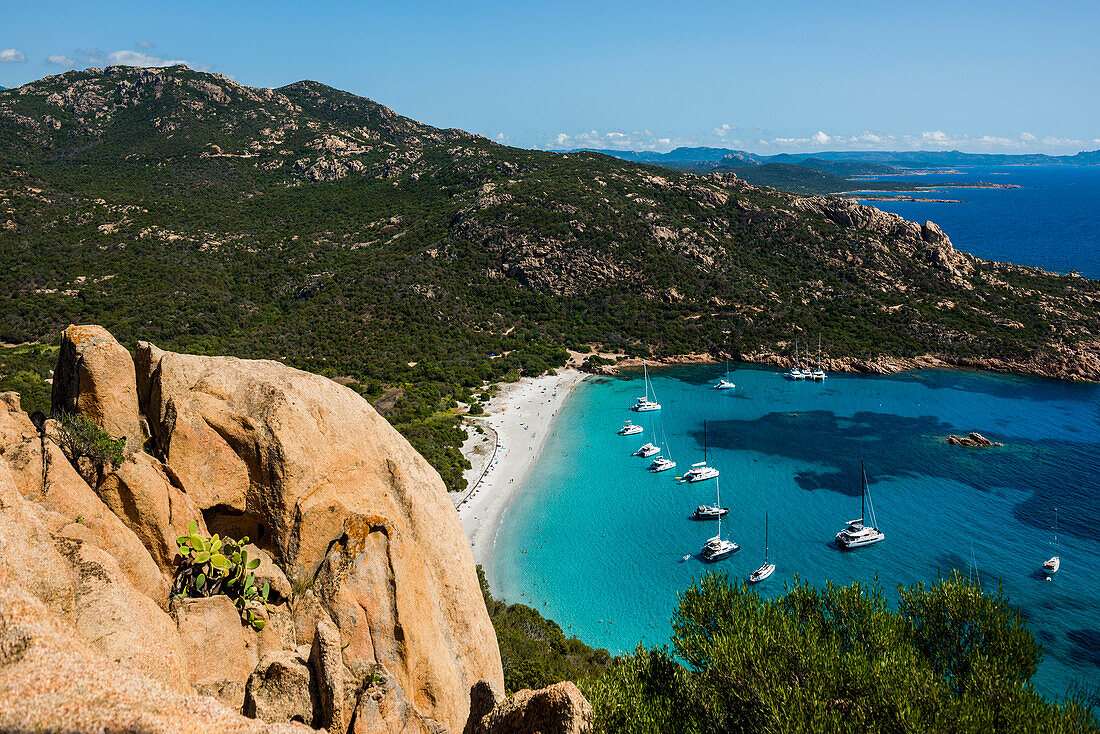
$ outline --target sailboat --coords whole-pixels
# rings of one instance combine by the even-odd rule
[[[803,370],[800,365],[798,353],[798,341],[796,337],[795,346],[795,357],[794,362],[790,370],[787,374],[788,378],[796,381],[805,380],[808,375],[808,370]]]
[[[836,543],[843,549],[852,549],[880,542],[885,538],[884,533],[878,530],[873,505],[871,505],[871,526],[864,525],[867,508],[868,491],[866,473],[861,460],[862,487],[861,498],[861,517],[855,520],[848,521],[845,528],[836,535]]]
[[[669,450],[669,458],[662,455],[656,456],[651,464],[647,468],[648,471],[657,473],[671,469],[676,467],[676,462],[671,457],[671,450]],[[668,445],[667,437],[664,433],[663,424],[662,427],[662,436],[667,447]]]
[[[651,442],[643,445],[635,452],[631,455],[644,458],[648,458],[660,453],[660,448]]]
[[[823,382],[827,376],[821,366],[821,340],[819,335],[818,351],[816,367],[810,375],[811,379],[816,382]]]
[[[704,560],[710,562],[719,560],[741,549],[736,543],[730,540],[722,538],[721,529],[721,513],[717,518],[718,525],[717,534],[706,541],[702,547],[701,554]],[[716,481],[716,506],[720,504],[720,494]]]
[[[718,383],[713,388],[721,390],[724,389],[733,389],[737,386],[729,379],[729,374],[728,359],[726,359],[726,374],[724,378],[720,379]]]
[[[626,421],[623,426],[618,432],[619,435],[635,435],[643,432],[643,428],[641,425],[635,424],[630,421]]]
[[[765,558],[762,566],[750,574],[747,579],[749,583],[758,583],[768,578],[775,571],[775,565],[769,563],[768,550],[768,517],[766,512],[765,517]]]
[[[1057,554],[1058,550],[1057,529],[1057,508],[1055,508],[1054,539],[1053,544],[1055,548],[1055,555],[1044,563],[1043,566],[1044,572],[1049,575],[1057,572],[1060,567],[1060,558]]]
[[[636,412],[647,412],[661,410],[661,405],[654,400],[650,401],[649,396],[651,391],[648,377],[648,373],[645,361],[643,359],[643,364],[645,391],[645,395],[638,398],[636,402],[630,409]]]
[[[693,464],[691,469],[681,477],[681,481],[692,483],[719,477],[719,471],[715,468],[707,466],[706,460],[707,450],[707,434],[706,421],[704,421],[704,461]]]

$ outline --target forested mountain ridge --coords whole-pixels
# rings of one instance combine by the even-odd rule
[[[382,404],[391,418],[455,486],[461,464],[450,406],[488,382],[538,372],[565,362],[564,347],[591,344],[638,355],[727,354],[758,358],[785,352],[792,337],[821,334],[830,357],[865,360],[933,354],[951,363],[1099,379],[1100,282],[983,261],[956,251],[940,231],[837,198],[804,198],[746,184],[733,176],[678,173],[590,153],[562,154],[509,148],[468,133],[422,125],[367,99],[306,80],[271,91],[183,68],[110,67],[61,74],[0,93],[0,280],[6,301],[0,322],[0,341],[52,341],[69,322],[100,322],[131,347],[139,336],[181,351],[272,358],[345,380]]]

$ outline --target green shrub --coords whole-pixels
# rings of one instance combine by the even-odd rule
[[[246,535],[238,542],[229,537],[221,538],[216,534],[206,539],[197,533],[197,522],[191,521],[188,534],[177,538],[179,555],[172,594],[178,598],[198,598],[224,594],[230,597],[240,614],[243,622],[249,624],[258,631],[263,629],[266,623],[252,608],[256,603],[268,610],[269,584],[265,582],[261,588],[256,586],[254,570],[260,565],[260,559],[249,559],[245,546],[250,541]]]
[[[1040,696],[1029,684],[1041,652],[1020,615],[999,592],[989,595],[956,574],[950,579],[902,588],[900,609],[890,610],[878,585],[827,586],[822,590],[801,583],[777,598],[764,599],[744,583],[731,583],[725,573],[711,573],[693,583],[681,596],[673,621],[673,649],[639,650],[615,662],[601,678],[580,683],[596,710],[596,730],[606,732],[954,732],[1097,732],[1091,710],[1077,702],[1054,703]]]
[[[112,469],[116,469],[122,463],[126,437],[115,439],[90,419],[84,416],[62,412],[59,418],[59,442],[63,450],[71,461],[75,462],[82,458],[88,459],[101,469],[110,465]]]

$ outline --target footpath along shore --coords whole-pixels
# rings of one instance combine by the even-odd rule
[[[473,466],[466,474],[468,490],[454,496],[465,534],[471,543],[475,562],[482,565],[491,581],[493,550],[502,518],[516,492],[520,489],[552,429],[555,418],[576,387],[589,375],[574,369],[564,369],[557,373],[500,385],[500,391],[486,404],[484,417],[471,417],[467,428],[470,438],[463,446],[463,452]],[[479,424],[485,433],[480,434],[473,428]]]

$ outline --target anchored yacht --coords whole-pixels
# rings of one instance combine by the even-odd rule
[[[618,432],[618,434],[623,436],[640,434],[644,430],[642,426],[637,424],[634,424],[628,420]]]
[[[708,466],[706,462],[707,450],[707,432],[706,421],[704,421],[704,461],[693,464],[691,469],[681,477],[681,481],[692,483],[719,477],[719,471],[715,468]]]
[[[775,570],[775,565],[769,563],[768,552],[768,518],[766,512],[765,519],[765,557],[763,565],[751,573],[747,578],[748,583],[758,583],[770,577]]]
[[[648,458],[660,453],[660,448],[652,443],[646,443],[635,452],[632,455],[644,458]]]
[[[676,462],[668,458],[661,456],[657,456],[649,466],[647,471],[657,473],[671,469],[676,467]]]
[[[717,518],[718,527],[716,535],[708,539],[704,544],[701,550],[701,554],[704,560],[711,562],[719,560],[728,556],[740,549],[738,544],[728,539],[722,538],[721,529],[721,519],[722,513],[718,513]],[[720,504],[720,495],[718,487],[716,482],[716,506]]]
[[[643,364],[645,391],[645,395],[638,398],[635,404],[630,409],[636,412],[648,412],[661,410],[661,405],[656,401],[649,398],[651,390],[646,364],[643,360]]]
[[[877,527],[877,522],[872,504],[870,508],[871,522],[870,526],[864,524],[867,510],[867,503],[868,494],[866,474],[861,460],[862,487],[861,502],[861,517],[855,520],[848,521],[846,527],[836,535],[836,542],[842,549],[852,549],[884,541],[885,535]]]

